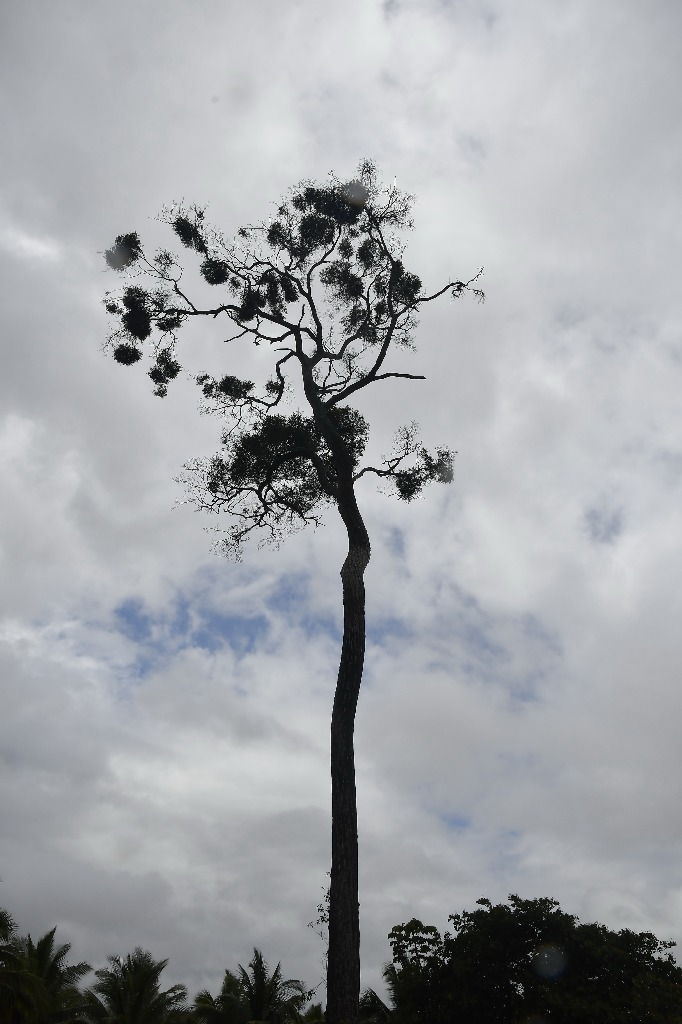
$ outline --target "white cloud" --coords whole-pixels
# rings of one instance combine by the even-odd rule
[[[59,261],[62,257],[61,247],[55,240],[45,235],[41,236],[32,234],[19,228],[11,226],[5,226],[0,231],[0,248],[4,249],[12,256],[30,261],[53,263]]]

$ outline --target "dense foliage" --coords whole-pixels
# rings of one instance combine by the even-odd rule
[[[91,971],[91,966],[84,962],[73,964],[66,963],[71,944],[55,945],[55,927],[36,942],[30,936],[18,936],[16,924],[8,912],[0,908],[0,1021],[9,1024],[64,1024],[81,1019],[81,1012],[84,1006],[84,998],[78,986],[81,979]]]
[[[167,960],[156,961],[149,952],[139,947],[125,957],[109,956],[108,966],[95,971],[95,982],[83,990],[79,986],[81,979],[93,970],[88,963],[68,964],[69,945],[55,945],[55,927],[35,943],[30,935],[21,936],[10,913],[0,908],[0,1024],[290,1024],[323,1022],[324,1016],[319,1003],[307,1006],[313,994],[297,979],[284,979],[280,964],[271,972],[260,950],[255,949],[247,970],[239,964],[236,974],[226,969],[221,991],[214,998],[206,989],[199,992],[191,1004],[184,984],[162,989],[161,975],[167,965]]]
[[[372,992],[365,992],[362,1002],[366,1021],[392,1021],[396,1024],[451,1024],[461,1021],[479,1024],[672,1024],[682,1023],[682,971],[668,951],[675,943],[658,940],[653,934],[623,930],[615,932],[598,923],[582,924],[573,916],[562,912],[557,902],[550,899],[523,900],[512,894],[508,904],[492,905],[487,899],[478,900],[478,909],[449,916],[454,930],[444,935],[415,919],[394,928],[389,935],[394,960],[383,971],[393,1002],[389,1008]]]
[[[454,930],[444,933],[415,919],[393,928],[389,936],[394,960],[383,968],[390,997],[388,1004],[369,988],[362,994],[360,1019],[368,1024],[610,1024],[682,1024],[682,971],[669,951],[674,943],[657,939],[653,934],[625,929],[615,932],[598,923],[583,924],[550,899],[523,900],[511,895],[507,905],[480,899],[475,910],[449,916]],[[161,977],[168,960],[156,961],[148,951],[138,948],[125,957],[110,956],[89,987],[82,988],[82,979],[93,970],[88,963],[69,964],[70,944],[56,945],[54,928],[37,941],[19,934],[11,916],[0,908],[0,1024],[299,1024],[324,1024],[324,1011],[299,979],[284,979],[280,963],[271,971],[260,950],[254,949],[248,966],[226,971],[218,993],[201,990],[190,1002],[184,985],[162,988]]]

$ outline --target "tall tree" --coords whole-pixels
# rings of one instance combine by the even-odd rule
[[[187,991],[184,985],[176,985],[166,990],[160,989],[160,976],[169,960],[155,961],[149,952],[138,947],[124,959],[116,956],[108,957],[110,966],[96,971],[97,982],[85,993],[85,1017],[94,1024],[173,1024],[187,1019]]]
[[[412,337],[420,307],[448,293],[456,298],[469,291],[483,298],[475,280],[451,280],[428,294],[417,276],[406,269],[397,232],[410,226],[411,197],[380,185],[372,162],[361,163],[356,180],[345,184],[333,177],[323,185],[305,182],[294,188],[269,224],[241,228],[233,243],[208,226],[202,208],[175,206],[162,214],[180,242],[198,258],[203,282],[222,291],[217,301],[202,302],[189,296],[179,259],[167,249],[147,255],[136,232],[120,235],[104,256],[110,268],[150,283],[127,283],[117,295],[107,294],[104,305],[117,321],[109,339],[115,360],[125,365],[137,363],[150,340],[154,360],[149,375],[160,398],[181,369],[177,356],[177,337],[181,327],[202,317],[228,320],[234,327],[229,343],[244,338],[273,347],[273,372],[262,388],[232,375],[201,373],[195,377],[206,400],[228,418],[219,455],[190,465],[187,476],[193,498],[200,508],[233,515],[222,547],[239,558],[242,542],[256,529],[276,543],[288,529],[319,521],[324,504],[335,505],[346,530],[349,547],[341,571],[344,616],[342,646],[331,720],[332,847],[326,1015],[330,1024],[357,1023],[360,985],[357,824],[353,733],[365,651],[365,571],[370,558],[370,539],[357,502],[356,483],[370,473],[394,485],[398,497],[410,502],[429,481],[451,482],[453,453],[443,446],[432,455],[417,441],[416,423],[399,429],[393,453],[377,466],[359,466],[368,441],[369,423],[348,401],[363,389],[387,379],[423,380],[423,375],[387,369],[389,350],[413,348]],[[304,411],[282,412],[292,370],[298,375],[307,406]]]

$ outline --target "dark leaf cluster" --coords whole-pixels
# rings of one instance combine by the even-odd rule
[[[123,365],[132,365],[137,362],[142,358],[142,352],[134,345],[128,342],[124,342],[116,346],[113,353],[115,361]]]
[[[279,272],[273,268],[268,268],[258,279],[259,293],[265,300],[265,304],[275,316],[284,316],[285,305],[295,300],[298,296],[298,292],[290,277],[285,273]]]
[[[325,427],[297,411],[290,415],[271,413],[265,416],[255,428],[242,432],[237,438],[228,430],[223,439],[225,454],[214,457],[205,468],[205,487],[216,500],[227,503],[239,492],[256,494],[262,503],[261,514],[269,514],[268,510],[284,509],[305,520],[319,503],[328,500],[338,478],[338,464],[332,453],[332,445],[323,436]],[[365,450],[369,429],[367,422],[357,410],[348,407],[330,406],[323,413],[327,425],[340,441],[345,453],[347,472],[354,468]],[[244,398],[252,384],[231,378],[230,388]],[[202,382],[207,397],[216,397],[216,384],[209,377]]]
[[[344,303],[353,302],[362,297],[364,290],[362,277],[355,272],[351,263],[345,260],[337,260],[326,265],[320,274],[321,281],[331,289],[337,301]]]
[[[453,453],[447,449],[437,449],[437,457],[434,459],[425,448],[421,448],[418,464],[410,469],[396,471],[394,478],[396,487],[400,498],[409,502],[419,495],[425,486],[430,482],[450,483],[453,478]]]
[[[286,303],[293,303],[300,297],[298,289],[292,278],[287,273],[280,276],[280,283],[284,299]]]
[[[336,186],[324,188],[311,185],[295,195],[292,200],[292,206],[299,211],[311,210],[322,217],[340,226],[347,226],[355,224],[362,211],[361,205],[349,201],[348,195],[341,186]]]
[[[120,317],[123,330],[112,335],[112,340],[120,339],[122,334],[128,337],[114,345],[113,354],[115,361],[123,365],[133,365],[143,357],[138,343],[143,342],[150,336],[153,326],[164,334],[172,334],[181,324],[185,315],[181,309],[170,306],[170,294],[163,287],[148,291],[136,285],[131,285],[124,288],[119,302],[107,297],[104,303],[107,312]],[[154,393],[162,398],[166,395],[168,382],[179,374],[180,364],[173,358],[168,345],[159,351],[149,375],[156,386]]]
[[[220,285],[225,283],[230,279],[231,273],[229,265],[224,260],[208,257],[201,263],[200,272],[205,281],[211,285]]]
[[[327,407],[326,413],[329,419],[342,438],[353,469],[357,466],[365,451],[368,442],[369,432],[369,424],[359,411],[349,406],[336,405]],[[316,428],[315,433],[319,443],[322,439],[320,431]]]
[[[217,381],[205,373],[196,377],[197,383],[201,386],[204,396],[209,399],[226,398],[236,402],[246,399],[254,387],[254,382],[245,381],[233,376],[227,375]]]
[[[183,313],[178,309],[174,309],[168,310],[164,309],[156,319],[155,323],[157,328],[164,333],[172,332],[181,326],[183,319]]]
[[[266,305],[266,295],[256,287],[252,286],[251,282],[247,282],[242,294],[240,307],[238,311],[239,320],[247,323],[257,317],[260,309]]]
[[[150,335],[152,322],[149,293],[139,286],[130,286],[125,288],[122,298],[122,302],[125,309],[122,316],[123,325],[130,335],[140,341],[144,341]]]
[[[131,232],[117,236],[113,246],[106,250],[105,255],[106,262],[110,268],[118,271],[126,269],[132,265],[141,255],[141,245],[139,236],[137,232]]]
[[[406,306],[412,305],[421,293],[422,283],[418,276],[406,271],[401,260],[396,260],[392,265],[389,284],[391,295],[394,303],[399,303]]]
[[[276,249],[286,249],[291,252],[294,247],[294,240],[290,232],[282,221],[276,220],[270,224],[266,233],[266,238],[269,245]]]
[[[285,250],[296,264],[302,264],[321,250],[330,250],[338,241],[343,259],[351,259],[352,247],[346,233],[357,236],[358,232],[356,225],[365,204],[357,200],[357,190],[336,184],[325,187],[308,185],[296,192],[290,200],[290,205],[282,204],[278,210],[278,217],[267,227],[266,238],[268,243],[274,250]],[[353,183],[365,194],[366,190],[358,183]]]
[[[305,214],[301,217],[299,227],[300,249],[307,254],[321,247],[328,247],[333,242],[336,228],[334,221],[329,217],[316,211]]]
[[[154,394],[159,397],[165,397],[167,394],[167,388],[169,381],[177,377],[181,368],[180,363],[174,359],[171,349],[163,349],[157,354],[155,363],[148,375],[156,385]]]
[[[342,319],[343,326],[348,335],[353,335],[371,345],[377,343],[380,339],[380,334],[378,328],[386,312],[386,305],[382,301],[370,306],[366,304],[356,303]]]
[[[278,540],[287,528],[295,529],[297,525],[315,519],[314,510],[325,499],[316,476],[306,458],[289,455],[269,464],[267,456],[271,449],[263,450],[255,438],[242,438],[242,442],[230,456],[215,455],[204,468],[203,488],[213,496],[219,507],[232,508],[234,500],[249,494],[254,504],[247,517],[252,523],[241,528],[235,524],[222,546],[239,557],[239,546],[244,536],[257,525],[269,529],[269,540]],[[266,471],[263,479],[259,472],[264,466]]]
[[[202,231],[204,218],[203,211],[194,208],[194,216],[193,220],[184,214],[180,213],[176,215],[172,223],[173,229],[183,245],[188,248],[192,249],[201,254],[207,254],[207,245]]]
[[[359,262],[365,270],[369,270],[375,265],[377,258],[377,246],[374,240],[370,238],[365,238],[361,243],[357,251],[357,258]]]
[[[279,462],[285,461],[287,476],[295,476],[302,479],[308,474],[307,454],[317,448],[311,420],[296,412],[290,415],[272,414],[266,417],[257,429],[242,434],[235,446],[231,466],[231,476],[236,483],[259,484],[274,477]]]

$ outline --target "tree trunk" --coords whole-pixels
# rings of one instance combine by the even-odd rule
[[[360,985],[360,947],[358,884],[358,836],[353,736],[356,707],[362,678],[365,648],[365,600],[364,573],[370,558],[369,538],[357,505],[351,484],[338,500],[338,507],[348,531],[349,549],[341,571],[344,613],[344,634],[331,723],[332,835],[332,855],[330,889],[326,1024],[358,1024]]]

